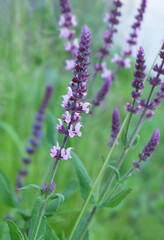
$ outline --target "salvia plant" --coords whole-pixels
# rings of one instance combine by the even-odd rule
[[[58,113],[63,111],[62,116],[55,117],[47,111],[50,102],[57,109],[57,104],[60,100],[52,101],[53,94],[58,93],[57,84],[46,85],[44,95],[41,101],[39,109],[35,113],[30,135],[27,145],[22,153],[22,162],[18,168],[14,189],[5,173],[0,169],[0,179],[1,199],[5,205],[11,207],[13,211],[7,211],[3,220],[8,226],[7,233],[3,235],[1,239],[22,240],[60,240],[90,240],[89,229],[94,217],[105,208],[116,208],[130,194],[129,199],[133,193],[128,180],[131,176],[142,169],[158,146],[160,139],[160,132],[159,127],[150,130],[144,138],[140,139],[140,131],[144,125],[149,124],[148,120],[154,121],[153,117],[156,109],[162,102],[164,95],[164,84],[163,80],[164,70],[164,43],[162,43],[151,67],[147,67],[147,57],[142,46],[138,46],[138,38],[146,10],[147,0],[142,0],[138,9],[126,39],[125,46],[120,53],[114,53],[112,48],[115,42],[113,37],[117,37],[118,27],[121,20],[123,3],[119,0],[113,0],[110,12],[105,12],[104,25],[105,32],[103,33],[101,46],[97,49],[95,59],[96,63],[90,67],[92,63],[91,47],[94,40],[89,26],[84,23],[82,27],[77,25],[78,16],[74,16],[70,0],[59,0],[57,5],[60,15],[57,21],[58,35],[55,36],[63,47],[68,52],[65,68],[61,71],[72,70],[72,76],[69,80],[70,73],[68,72],[68,80],[65,84],[66,94],[61,96],[61,109]],[[102,162],[95,158],[95,162],[91,163],[97,174],[93,182],[86,169],[85,164],[86,149],[82,153],[82,161],[77,155],[78,145],[83,132],[88,131],[87,124],[95,118],[95,109],[101,106],[105,112],[112,111],[111,120],[109,117],[109,134],[105,146],[99,141],[99,149],[106,147],[108,151],[107,157],[103,152]],[[133,71],[133,75],[128,75],[127,81],[131,90],[131,95],[127,96],[128,102],[123,102],[125,118],[124,121],[119,113],[123,110],[116,105],[110,104],[103,106],[106,96],[112,92],[112,86],[116,80],[119,81],[120,75],[118,74],[121,69],[129,68]],[[41,139],[46,131],[44,124],[52,127],[50,133],[51,142],[50,147],[46,145],[46,156],[52,159],[44,165],[44,175],[40,184],[33,183],[30,179],[30,170],[32,166],[37,176],[40,166],[36,167],[35,163],[38,153],[41,149]],[[70,215],[69,231],[65,231],[65,221],[61,224],[61,229],[57,229],[58,213],[64,209],[68,198],[72,196],[77,189],[79,183],[82,200],[78,197],[81,205],[79,210],[69,209]],[[69,176],[65,176],[63,169],[64,160],[68,160],[70,171]],[[57,192],[60,187],[60,179],[67,178],[67,185],[61,193]],[[31,205],[24,204],[24,198],[31,193],[32,189],[36,191],[35,195],[31,194]],[[133,155],[133,159],[126,159],[129,151],[133,152],[136,147],[139,156]],[[72,180],[70,174],[73,176],[72,165],[74,165],[77,177]],[[0,126],[5,130],[11,130],[1,121]],[[81,33],[80,39],[74,37],[80,28]],[[100,80],[99,89],[95,86],[96,78]],[[47,121],[47,116],[51,115],[52,121]],[[128,165],[124,168],[120,167],[128,161]],[[73,205],[77,205],[73,197]],[[56,181],[56,174],[60,175]],[[118,95],[113,97],[119,98],[119,88]],[[95,163],[99,161],[99,166]],[[62,73],[60,77],[62,82]],[[53,138],[55,133],[57,137]]]

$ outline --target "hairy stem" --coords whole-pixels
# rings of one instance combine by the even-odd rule
[[[101,178],[106,167],[114,150],[116,144],[122,133],[127,121],[128,121],[129,117],[129,115],[128,113],[123,123],[119,133],[116,139],[115,140],[113,145],[101,169],[90,192],[89,193],[87,198],[76,221],[68,240],[72,240],[73,237],[76,230],[83,215],[91,197],[93,192],[95,189],[97,185],[97,184]],[[128,142],[128,148],[125,148],[122,153],[117,163],[117,168],[119,169],[122,164],[127,152],[128,152],[129,149],[135,138],[143,123],[143,120],[146,112],[146,108],[145,108],[138,122],[134,131],[131,136],[130,140]],[[100,199],[101,201],[104,197],[107,191],[111,185],[114,179],[115,175],[113,175],[113,177],[109,180],[103,193],[100,197]],[[144,81],[146,81],[149,77],[151,71],[153,67],[162,48],[162,46],[161,46],[146,77]],[[85,224],[86,227],[82,230],[86,232],[88,227],[96,212],[96,209],[94,215],[90,218],[88,218],[89,220],[87,225]],[[131,168],[123,177],[121,180],[128,177],[134,169],[135,168]],[[146,104],[147,106],[149,102],[153,93],[154,88],[152,87]],[[121,68],[118,66],[114,72],[115,75],[119,70]],[[93,210],[94,208],[93,206],[91,213],[92,213]]]
[[[40,226],[42,218],[44,214],[46,202],[44,199],[41,205],[39,210],[37,219],[36,220],[33,232],[31,238],[33,240],[37,240],[37,236]]]
[[[78,218],[77,217],[77,221],[76,221],[69,238],[68,240],[71,240],[73,237],[79,223],[85,211],[87,206],[94,191],[97,185],[97,184],[101,178],[108,163],[115,148],[116,144],[118,140],[122,134],[122,132],[124,128],[128,118],[126,117],[129,115],[126,116],[119,133],[116,139],[115,140],[113,145],[102,167],[101,168],[99,173],[94,183],[92,188],[89,193],[87,199],[85,201],[81,211]]]
[[[127,125],[125,133],[125,140],[127,140],[128,132],[130,125],[131,120],[133,115],[133,112],[135,104],[135,100],[134,98],[132,108],[130,113]]]
[[[94,206],[91,211],[83,227],[82,231],[81,231],[79,236],[78,237],[79,240],[82,240],[86,232],[87,232],[88,226],[91,222],[95,215],[97,210],[96,206]]]

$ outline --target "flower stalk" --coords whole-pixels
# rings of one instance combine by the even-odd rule
[[[127,123],[129,119],[130,113],[128,113],[125,118],[123,123],[117,136],[111,148],[103,165],[100,170],[98,175],[94,183],[92,188],[89,193],[87,199],[86,199],[79,215],[75,223],[71,233],[68,239],[68,240],[72,240],[78,226],[85,211],[93,193],[99,181],[100,181],[109,162],[116,145],[122,134]],[[138,133],[141,127],[142,121],[145,115],[146,109],[142,112],[142,114],[128,142],[127,148],[124,148],[124,149],[117,162],[116,168],[119,170],[128,151],[133,143],[137,133]],[[105,187],[103,192],[100,197],[98,202],[104,198],[112,183],[115,178],[115,174],[113,173],[112,177],[108,179],[108,181]],[[162,45],[159,50],[147,75],[145,78],[146,81],[149,77],[150,73],[161,50],[163,45]],[[87,218],[88,224],[86,225],[85,223],[85,227],[80,234],[84,234],[81,236],[84,236],[89,224],[92,220],[93,216]],[[126,178],[134,169],[134,167],[132,167],[129,171],[124,177]],[[148,104],[151,97],[153,91],[151,89],[147,102]],[[95,207],[94,205],[91,212],[92,212]],[[94,210],[94,215],[96,214],[96,210]]]

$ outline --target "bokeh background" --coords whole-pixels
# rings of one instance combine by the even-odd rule
[[[6,174],[14,187],[18,170],[21,166],[22,148],[27,145],[27,140],[30,134],[34,115],[40,104],[46,84],[53,84],[55,90],[48,109],[44,130],[45,135],[29,169],[29,175],[26,179],[26,183],[40,184],[46,168],[51,161],[49,154],[50,148],[47,135],[49,129],[50,117],[53,113],[54,130],[57,120],[63,112],[61,108],[61,95],[66,94],[66,89],[73,73],[64,70],[65,60],[69,57],[64,48],[64,41],[58,37],[59,33],[58,22],[60,12],[57,0],[0,0],[0,7],[0,167]],[[160,144],[150,160],[142,165],[141,172],[135,172],[125,184],[132,187],[133,191],[125,201],[116,209],[107,209],[99,211],[90,228],[90,240],[96,240],[100,239],[109,240],[163,240],[164,232],[164,166],[163,155],[164,133],[163,127],[164,111],[163,103],[156,111],[152,120],[146,121],[140,133],[140,141],[135,150],[129,151],[121,171],[122,173],[131,167],[132,161],[137,159],[138,154],[149,140],[153,132],[158,127],[161,131]],[[85,118],[82,138],[70,140],[67,145],[71,145],[84,164],[93,181],[94,181],[102,164],[102,156],[106,156],[109,150],[107,144],[110,135],[111,115],[115,106],[119,108],[122,123],[126,113],[126,102],[131,102],[131,82],[133,78],[135,60],[132,58],[132,68],[120,71],[111,88],[110,93],[101,107],[95,110],[95,114]],[[92,52],[91,59],[92,63],[96,62],[95,55],[98,48],[102,46],[102,34],[105,29],[103,20],[105,12],[111,8],[111,0],[70,0],[71,4],[78,21],[77,36],[79,37],[82,26],[86,24],[90,27],[92,34]],[[159,49],[161,41],[164,37],[164,19],[161,0],[149,0],[140,37],[140,43],[145,49],[146,60],[149,68]],[[62,233],[68,235],[80,209],[83,203],[78,187],[77,191],[49,221],[61,239]],[[116,36],[112,52],[119,52],[124,44],[124,39],[128,35],[140,1],[124,0],[123,14],[119,28],[120,32]],[[55,180],[57,187],[56,192],[62,192],[69,180],[76,177],[72,160],[61,162]],[[21,218],[14,210],[1,203],[0,214],[2,220],[6,215]],[[23,194],[23,206],[30,209],[35,193],[28,192]],[[93,95],[103,82],[98,75],[92,90]],[[7,229],[0,225],[2,234],[1,239],[8,239]],[[133,119],[131,131],[138,118],[136,115]],[[151,87],[146,83],[145,97]],[[115,157],[119,154],[116,150]]]

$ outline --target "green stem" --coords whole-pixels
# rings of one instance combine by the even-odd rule
[[[103,174],[104,170],[105,170],[107,165],[114,150],[116,144],[121,135],[126,123],[128,118],[128,113],[127,116],[126,116],[119,133],[116,139],[115,140],[113,145],[100,171],[96,179],[92,188],[89,193],[87,198],[86,201],[85,201],[81,211],[73,228],[69,238],[68,240],[71,240],[72,239],[78,225],[84,213],[86,208],[93,193],[97,185],[97,184],[101,178],[101,177]]]
[[[86,221],[80,234],[78,237],[79,240],[82,240],[84,236],[87,231],[88,227],[96,213],[97,209],[96,206],[94,206],[91,211]]]
[[[120,181],[120,182],[124,182],[134,170],[136,168],[133,167],[129,169],[123,176]]]
[[[99,173],[91,190],[88,196],[76,221],[69,238],[68,240],[72,240],[72,239],[80,221],[88,204],[94,190],[102,176],[107,164],[108,164],[109,161],[116,144],[120,136],[121,135],[125,125],[126,125],[127,120],[130,118],[130,119],[131,120],[132,115],[131,117],[129,117],[129,115],[128,113],[123,123],[119,133],[106,159]],[[128,143],[128,148],[124,150],[119,159],[117,164],[117,168],[119,169],[130,147],[130,146],[135,138],[136,135],[140,129],[142,122],[143,124],[143,120],[146,110],[147,109],[145,109],[142,114],[134,131]],[[162,45],[159,50],[147,75],[144,81],[146,81],[149,77],[151,71],[156,61],[160,51],[161,51],[163,44]],[[131,168],[124,176],[123,178],[128,176],[134,169],[135,168]],[[150,95],[149,95],[147,103],[148,103],[151,98],[152,92],[153,94],[153,89],[151,89]],[[114,178],[112,178],[109,183],[109,184],[106,189],[109,189],[110,186],[113,181]],[[101,200],[104,196],[104,193],[100,198]],[[85,232],[87,230],[88,226],[85,228]],[[92,217],[88,223],[88,225],[91,221]],[[118,185],[118,183],[116,186],[117,189]],[[117,73],[117,72],[119,69],[115,72]],[[116,190],[114,187],[114,191]],[[130,122],[129,120],[129,124]],[[113,191],[112,192],[113,194]],[[96,211],[95,212],[96,214]]]
[[[42,218],[44,214],[46,202],[44,199],[39,210],[37,219],[36,220],[35,226],[31,237],[31,240],[37,240],[37,236],[40,226]]]
[[[125,133],[125,140],[127,140],[128,132],[130,124],[133,114],[133,112],[135,104],[135,100],[134,98],[132,108],[130,113],[128,121],[127,126]]]

